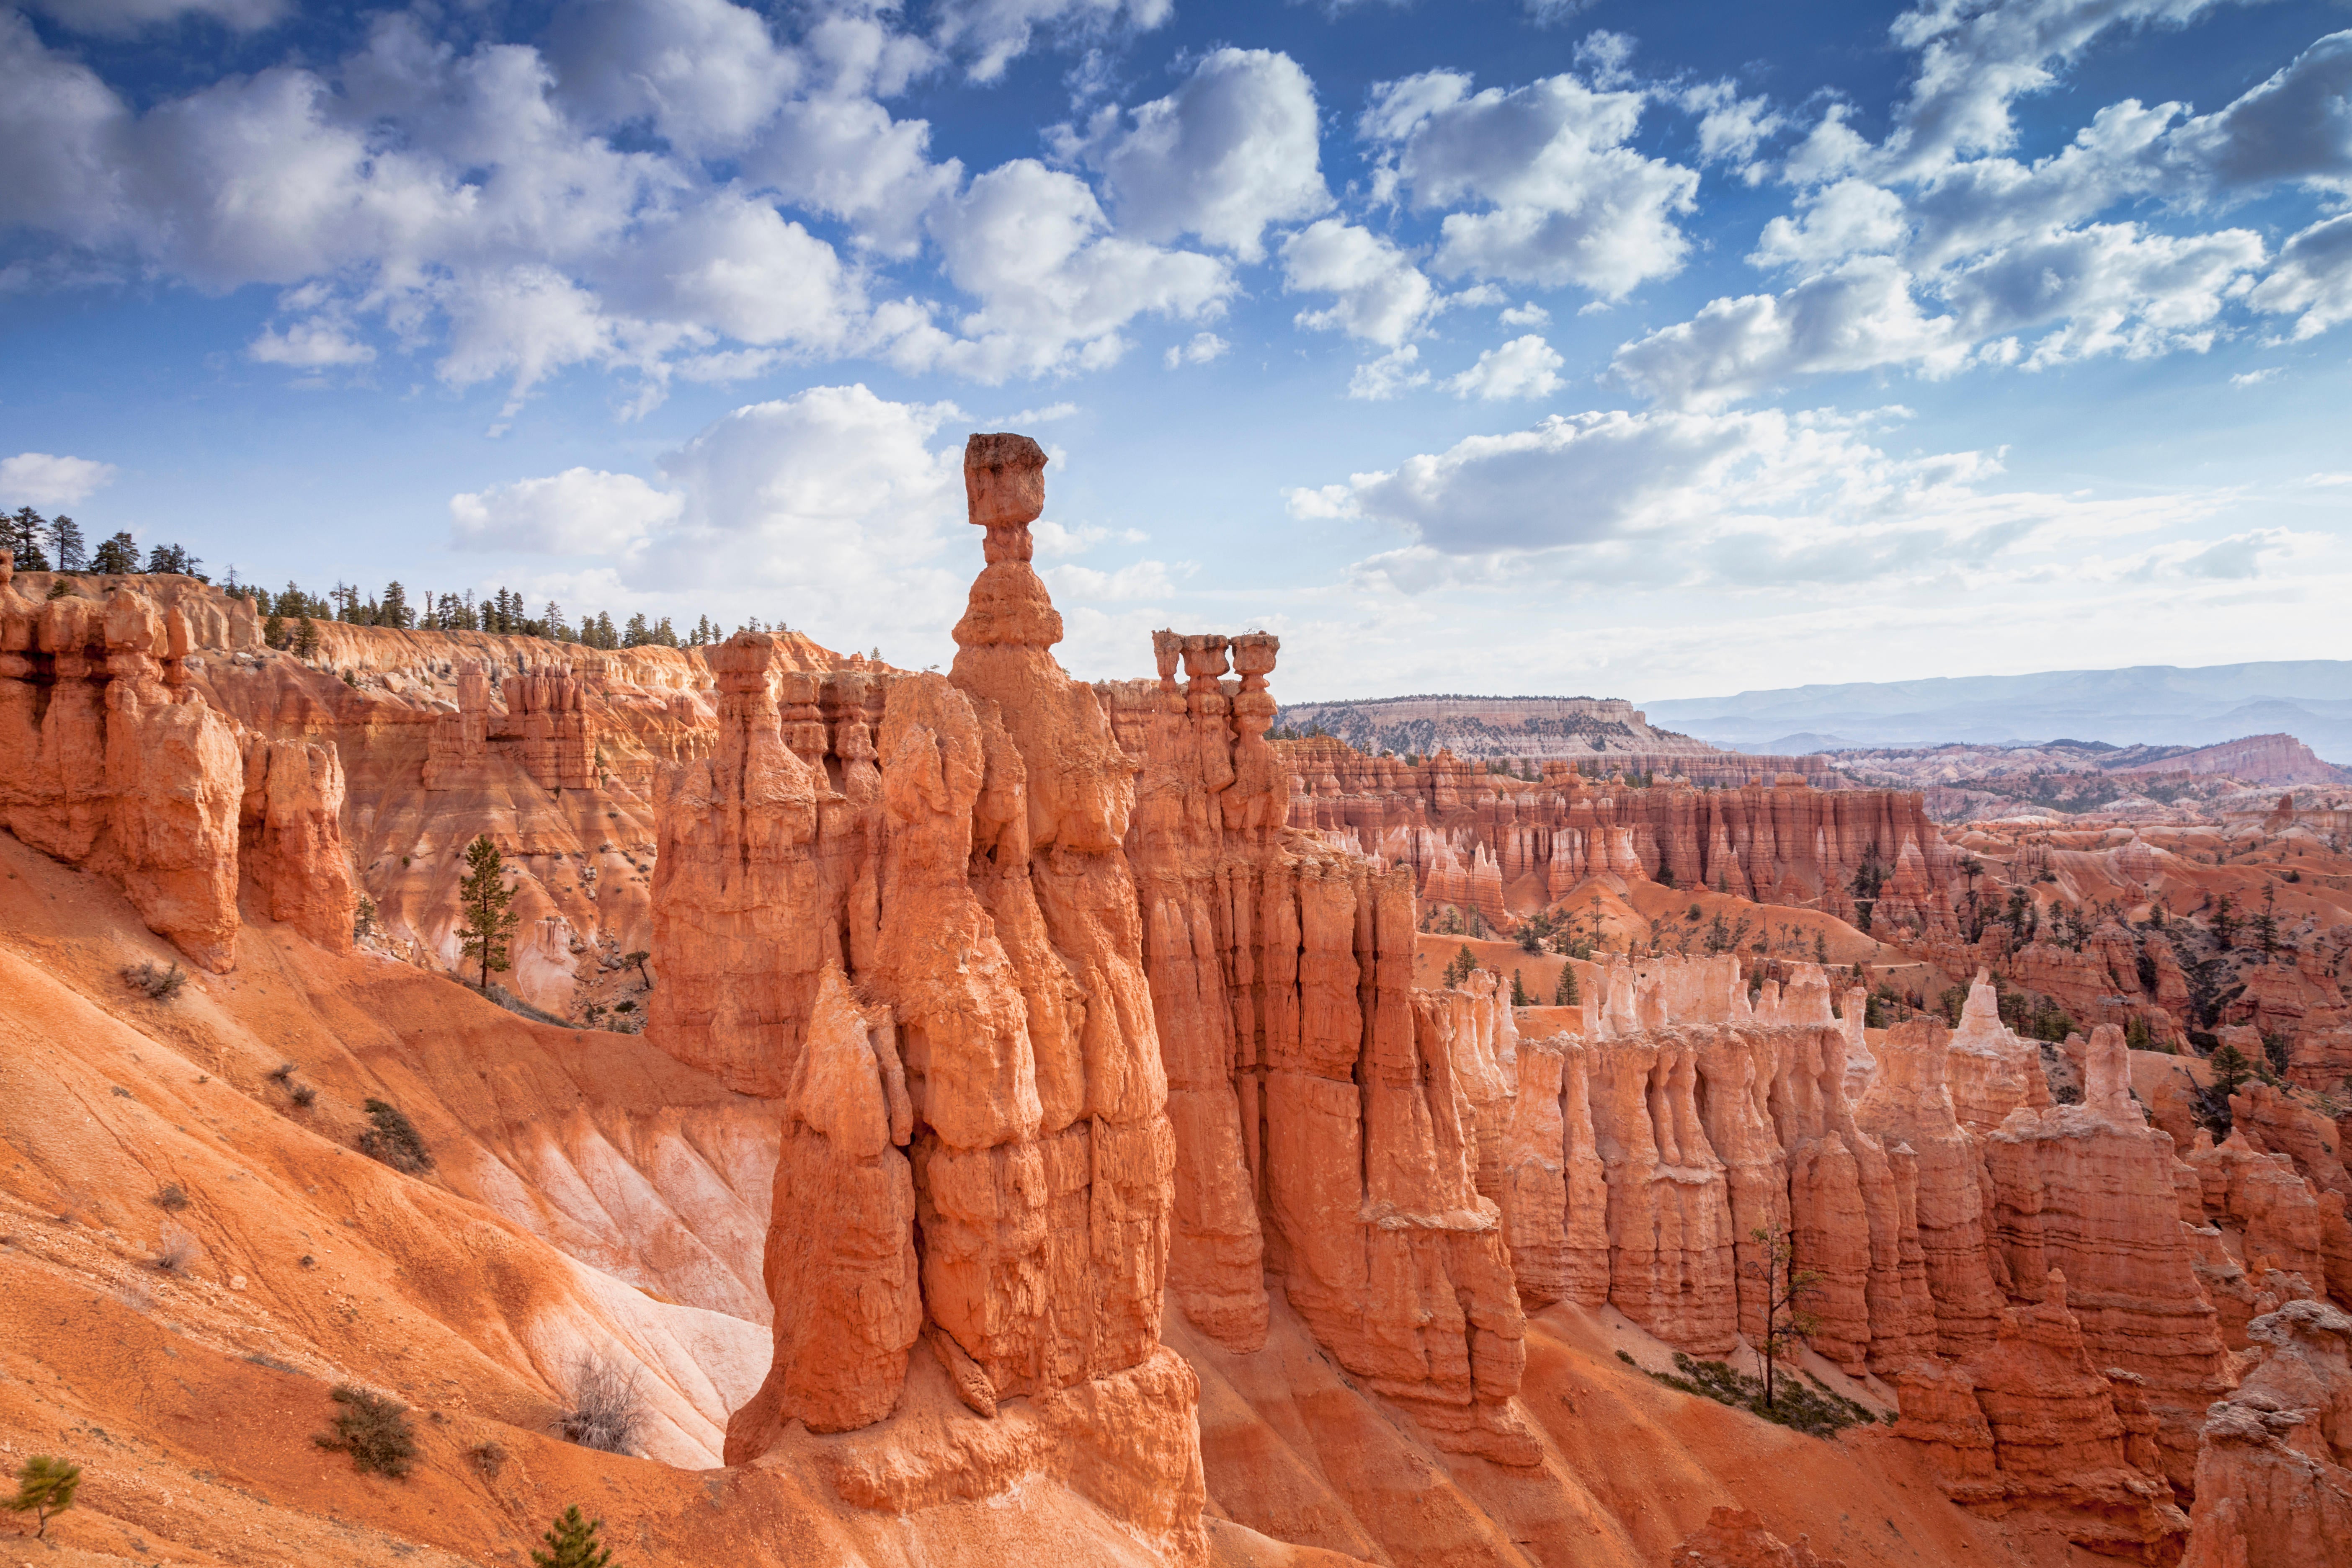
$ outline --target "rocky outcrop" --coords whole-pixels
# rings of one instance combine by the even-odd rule
[[[2043,1108],[2053,1103],[2036,1045],[2019,1037],[2000,1021],[1997,990],[1986,970],[1979,968],[1969,988],[1959,1020],[1949,1039],[1950,1089],[1956,1113],[1961,1124],[1979,1135],[1992,1131],[2018,1107]]]
[[[319,945],[339,952],[352,949],[358,893],[341,827],[346,788],[339,751],[331,744],[274,740],[249,733],[244,737],[237,858],[240,870],[256,884],[261,913],[292,926]]]
[[[2192,1483],[2197,1426],[2203,1407],[2226,1386],[2226,1363],[2214,1312],[2197,1279],[2195,1245],[2180,1217],[2171,1139],[2148,1125],[2128,1094],[2128,1064],[2120,1029],[2102,1026],[2088,1045],[2088,1086],[2084,1104],[2015,1110],[1984,1142],[1984,1166],[1993,1193],[1990,1222],[1997,1266],[2013,1300],[2041,1301],[2052,1269],[2063,1270],[2072,1310],[2095,1364],[2128,1371],[2143,1380],[2168,1479],[2184,1489]]]
[[[1189,1320],[1232,1349],[1252,1349],[1265,1333],[1269,1279],[1340,1364],[1410,1412],[1438,1444],[1519,1465],[1535,1462],[1537,1445],[1509,1405],[1519,1386],[1524,1327],[1497,1206],[1519,1070],[1509,1007],[1489,981],[1463,993],[1416,994],[1411,984],[1415,911],[1409,877],[1284,824],[1285,773],[1264,735],[1275,710],[1265,686],[1279,650],[1276,638],[1161,633],[1154,637],[1160,679],[1097,688],[1138,773],[1138,804],[1128,836],[1178,1147],[1171,1294]]]
[[[344,784],[333,747],[287,747],[240,729],[195,679],[198,649],[254,637],[249,601],[209,594],[186,579],[116,581],[98,598],[85,579],[40,574],[38,599],[19,590],[8,556],[0,552],[0,819],[17,838],[66,863],[87,867],[116,881],[147,924],[203,968],[223,973],[235,965],[240,871],[248,873],[262,911],[340,951],[350,948],[354,893],[340,826]]]
[[[2063,1273],[2052,1271],[2037,1302],[2003,1310],[1996,1338],[1957,1367],[1917,1366],[1898,1376],[1904,1415],[1897,1434],[1923,1444],[1934,1457],[1955,1501],[1996,1517],[2024,1508],[2056,1524],[2073,1544],[2101,1554],[2158,1563],[2176,1559],[2189,1524],[2173,1501],[2139,1377],[2119,1370],[2100,1371],[2088,1352],[2079,1321],[2071,1310]]]
[[[2334,1568],[2352,1563],[2352,1317],[2324,1302],[2294,1300],[2253,1321],[2248,1333],[2262,1358],[2230,1398],[2212,1404],[2200,1433],[2189,1545],[2182,1568],[2247,1568],[2273,1563]]]
[[[1681,1542],[1668,1559],[1668,1568],[1844,1568],[1844,1559],[1821,1556],[1811,1549],[1809,1536],[1801,1535],[1795,1543],[1785,1542],[1767,1529],[1762,1519],[1751,1511],[1719,1506],[1711,1511],[1707,1524]]]
[[[987,529],[987,566],[973,588],[952,675],[898,677],[828,727],[814,678],[782,668],[772,637],[741,633],[712,657],[720,679],[720,732],[710,758],[687,764],[665,791],[656,899],[656,989],[648,1036],[676,1056],[790,1104],[765,1267],[777,1313],[775,1361],[759,1394],[729,1425],[730,1463],[759,1458],[796,1421],[817,1432],[857,1429],[887,1419],[902,1400],[913,1343],[925,1334],[964,1405],[992,1417],[1005,1400],[1051,1398],[1140,1366],[1157,1353],[1175,1157],[1135,889],[1121,848],[1132,802],[1132,772],[1090,689],[1070,682],[1049,655],[1061,626],[1028,561],[1045,456],[1024,438],[981,437],[966,453],[972,520]]]
[[[1592,779],[1567,762],[1547,762],[1538,779],[1523,779],[1443,752],[1416,763],[1358,752],[1333,739],[1277,742],[1290,782],[1292,826],[1336,836],[1393,864],[1411,865],[1423,900],[1474,908],[1497,926],[1560,900],[1591,877],[1632,877],[1719,889],[1767,903],[1808,905],[1849,920],[1860,917],[1853,889],[1867,867],[1883,879],[1876,917],[1927,933],[1955,934],[1956,857],[1928,822],[1915,792],[1810,789],[1803,781],[1711,789]]]

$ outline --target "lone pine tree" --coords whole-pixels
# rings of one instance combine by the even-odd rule
[[[461,920],[457,929],[464,958],[479,961],[479,988],[486,994],[490,972],[509,970],[509,941],[520,918],[509,909],[512,892],[503,882],[503,858],[486,832],[469,845],[467,853],[467,874],[460,888]]]
[[[5,1501],[11,1511],[35,1513],[37,1521],[37,1538],[44,1538],[47,1519],[72,1507],[82,1473],[79,1466],[43,1454],[29,1457],[17,1472],[18,1489],[16,1495]]]
[[[577,1505],[570,1505],[541,1537],[548,1551],[532,1550],[530,1556],[535,1568],[619,1568],[612,1563],[610,1549],[600,1548],[597,1537],[602,1520],[583,1520]]]

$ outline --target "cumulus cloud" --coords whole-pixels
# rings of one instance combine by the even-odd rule
[[[184,17],[201,17],[242,32],[255,31],[281,20],[291,9],[290,0],[33,0],[36,7],[75,32],[103,37],[124,37],[151,26],[175,22]]]
[[[1067,43],[1096,39],[1117,30],[1146,31],[1162,26],[1173,13],[1173,0],[944,0],[936,9],[935,36],[941,47],[966,59],[969,77],[979,82],[1000,79],[1010,61],[1027,50],[1041,31]]]
[[[1413,456],[1391,470],[1356,474],[1344,483],[1287,492],[1293,516],[1358,521],[1403,534],[1409,542],[1358,563],[1358,580],[1411,593],[1450,585],[1496,584],[1551,561],[1583,581],[1665,585],[1839,584],[1923,575],[2041,547],[2074,533],[2147,529],[2200,515],[2201,501],[2177,497],[2138,498],[2122,505],[1989,488],[2000,466],[1977,451],[1897,458],[1874,439],[1884,416],[1758,410],[1714,414],[1608,411],[1551,416],[1525,431],[1466,438],[1443,452]]]
[[[1328,293],[1338,297],[1329,308],[1300,313],[1297,323],[1312,329],[1340,331],[1353,337],[1394,347],[1419,330],[1439,303],[1436,289],[1400,247],[1383,237],[1338,218],[1324,218],[1288,238],[1282,248],[1286,288],[1291,291]]]
[[[1563,384],[1558,372],[1565,360],[1539,336],[1529,333],[1482,353],[1474,366],[1449,380],[1444,384],[1457,396],[1495,400],[1549,395]]]
[[[317,318],[289,324],[283,331],[268,327],[246,347],[247,356],[257,363],[278,364],[298,369],[319,370],[371,363],[375,357],[374,348],[353,338],[342,323]]]
[[[76,457],[37,452],[24,452],[0,460],[0,499],[14,504],[28,504],[38,507],[75,504],[110,482],[118,471],[113,464]]]
[[[1570,75],[1553,76],[1517,89],[1470,92],[1470,78],[1458,72],[1434,71],[1376,86],[1360,128],[1384,153],[1383,181],[1418,210],[1450,208],[1444,218],[1436,269],[1553,288],[1580,285],[1605,298],[1620,298],[1644,279],[1677,270],[1688,246],[1673,219],[1695,207],[1697,173],[1628,147],[1646,100],[1639,90],[1595,91]]]
[[[453,496],[450,500],[453,547],[462,550],[502,550],[564,555],[612,554],[642,539],[649,530],[680,516],[681,497],[658,489],[636,476],[576,467],[555,475]]]
[[[960,321],[961,340],[926,324],[901,337],[893,355],[909,368],[945,367],[992,384],[1013,374],[1101,366],[1115,362],[1129,345],[1118,331],[1140,313],[1191,320],[1218,314],[1234,285],[1227,267],[1212,257],[1143,244],[1115,234],[1085,182],[1031,159],[1020,159],[977,176],[961,195],[935,207],[927,220],[948,277],[981,304]]]
[[[2315,337],[2333,326],[2352,320],[2352,213],[2314,224],[2293,236],[2281,248],[2275,265],[2248,294],[2249,304],[2266,313],[2296,316],[2292,336],[2298,341]]]
[[[1352,374],[1346,393],[1352,400],[1386,401],[1431,382],[1431,374],[1420,364],[1419,345],[1408,344],[1390,353],[1358,365]]]
[[[1196,364],[1211,363],[1229,351],[1231,345],[1226,340],[1213,332],[1202,331],[1184,343],[1169,347],[1164,353],[1165,367],[1173,370],[1184,364]]]
[[[1809,279],[1780,295],[1754,295],[1713,300],[1694,318],[1621,347],[1612,360],[1612,372],[1638,390],[1665,402],[1700,408],[1751,397],[1798,377],[1896,364],[1916,364],[1935,374],[1947,374],[1962,364],[1969,346],[1952,318],[1925,316],[1912,294],[1909,275],[1889,258],[1865,257]]]
[[[1265,227],[1315,217],[1333,205],[1320,173],[1317,108],[1312,83],[1292,58],[1278,52],[1226,47],[1206,55],[1178,91],[1122,115],[1116,109],[1102,111],[1078,152],[1105,175],[1122,229],[1140,239],[1167,242],[1188,233],[1251,262],[1262,259]]]

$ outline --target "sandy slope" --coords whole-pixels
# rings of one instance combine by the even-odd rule
[[[0,1439],[7,1463],[32,1450],[69,1455],[89,1473],[80,1508],[52,1524],[53,1551],[0,1533],[0,1563],[519,1563],[548,1518],[572,1500],[605,1518],[625,1564],[1142,1563],[1154,1559],[1050,1464],[967,1479],[961,1497],[896,1515],[849,1507],[828,1479],[861,1438],[806,1438],[752,1468],[715,1468],[722,1424],[763,1373],[770,1343],[758,1275],[777,1114],[629,1037],[530,1025],[442,980],[376,957],[334,958],[264,922],[247,929],[234,974],[196,977],[169,1004],[125,987],[124,965],[170,959],[111,888],[0,838]],[[1281,1306],[1265,1350],[1233,1356],[1170,1321],[1168,1339],[1199,1372],[1213,1560],[1229,1564],[1654,1564],[1717,1504],[1736,1500],[1857,1567],[2041,1559],[1947,1503],[1905,1446],[1877,1432],[1822,1443],[1663,1388],[1615,1357],[1622,1329],[1561,1308],[1533,1320],[1524,1405],[1545,1444],[1541,1468],[1517,1471],[1432,1449],[1412,1424],[1354,1386]],[[593,1347],[646,1368],[646,1459],[594,1454],[547,1436],[582,1352]],[[329,1387],[348,1379],[412,1403],[424,1451],[409,1480],[367,1477],[310,1441],[331,1415]],[[428,1175],[405,1176],[352,1151],[369,1096],[402,1106],[437,1156]],[[919,1355],[901,1416],[977,1453],[991,1439]],[[179,1275],[152,1264],[168,1228],[185,1229],[199,1251]],[[269,1072],[288,1061],[318,1095],[306,1110]],[[173,1182],[190,1197],[176,1212],[152,1201]],[[471,1455],[486,1443],[507,1456],[491,1475]]]

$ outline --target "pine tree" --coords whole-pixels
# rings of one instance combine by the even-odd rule
[[[270,648],[282,650],[288,647],[290,639],[284,619],[273,607],[264,620],[263,634],[265,644]]]
[[[2239,1091],[2249,1079],[2254,1076],[2254,1067],[2233,1044],[2222,1044],[2209,1058],[2214,1090],[2224,1100]]]
[[[1,521],[5,530],[0,532],[0,546],[12,550],[15,557],[15,569],[20,572],[49,570],[48,561],[41,547],[40,541],[47,525],[46,520],[27,504]]]
[[[641,611],[629,617],[623,631],[622,637],[623,647],[633,647],[645,646],[652,640],[652,633],[646,617]]]
[[[1512,977],[1512,986],[1511,1004],[1514,1007],[1533,1006],[1533,999],[1527,991],[1519,971],[1515,968]]]
[[[47,534],[57,571],[78,573],[88,569],[88,554],[84,538],[79,526],[70,516],[60,514],[48,521]]]
[[[176,543],[167,544],[159,543],[152,548],[142,571],[148,574],[173,574],[191,576],[200,581],[208,581],[198,570],[202,563],[201,559],[192,556],[184,547]]]
[[[1580,1006],[1581,1002],[1580,991],[1573,963],[1564,962],[1556,989],[1553,1005],[1557,1006]]]
[[[1796,1268],[1793,1233],[1782,1226],[1757,1226],[1749,1232],[1764,1256],[1743,1264],[1740,1271],[1764,1284],[1765,1332],[1756,1346],[1765,1363],[1763,1403],[1769,1408],[1774,1405],[1776,1363],[1793,1354],[1800,1339],[1818,1330],[1818,1318],[1802,1304],[1820,1289],[1821,1272]]]
[[[480,960],[480,988],[486,994],[490,972],[509,970],[508,942],[520,918],[508,908],[512,891],[503,883],[503,860],[488,833],[483,833],[469,846],[466,855],[468,872],[460,889],[461,920],[457,929],[464,958]]]
[[[301,619],[292,647],[299,658],[306,660],[315,657],[319,649],[320,636],[314,619],[306,615]]]
[[[412,626],[415,618],[406,599],[403,584],[396,580],[388,584],[378,609],[374,624],[396,629],[407,629]]]
[[[139,553],[135,540],[128,531],[121,531],[98,545],[90,563],[90,571],[105,574],[129,574],[138,572]]]
[[[601,1548],[596,1535],[603,1523],[602,1520],[583,1521],[577,1505],[569,1506],[542,1536],[547,1552],[532,1551],[530,1556],[535,1568],[620,1568],[613,1563],[609,1549]]]
[[[44,1537],[47,1519],[72,1507],[81,1476],[81,1468],[48,1456],[30,1456],[17,1472],[18,1489],[16,1495],[5,1501],[12,1512],[34,1512],[37,1518],[37,1539]]]

